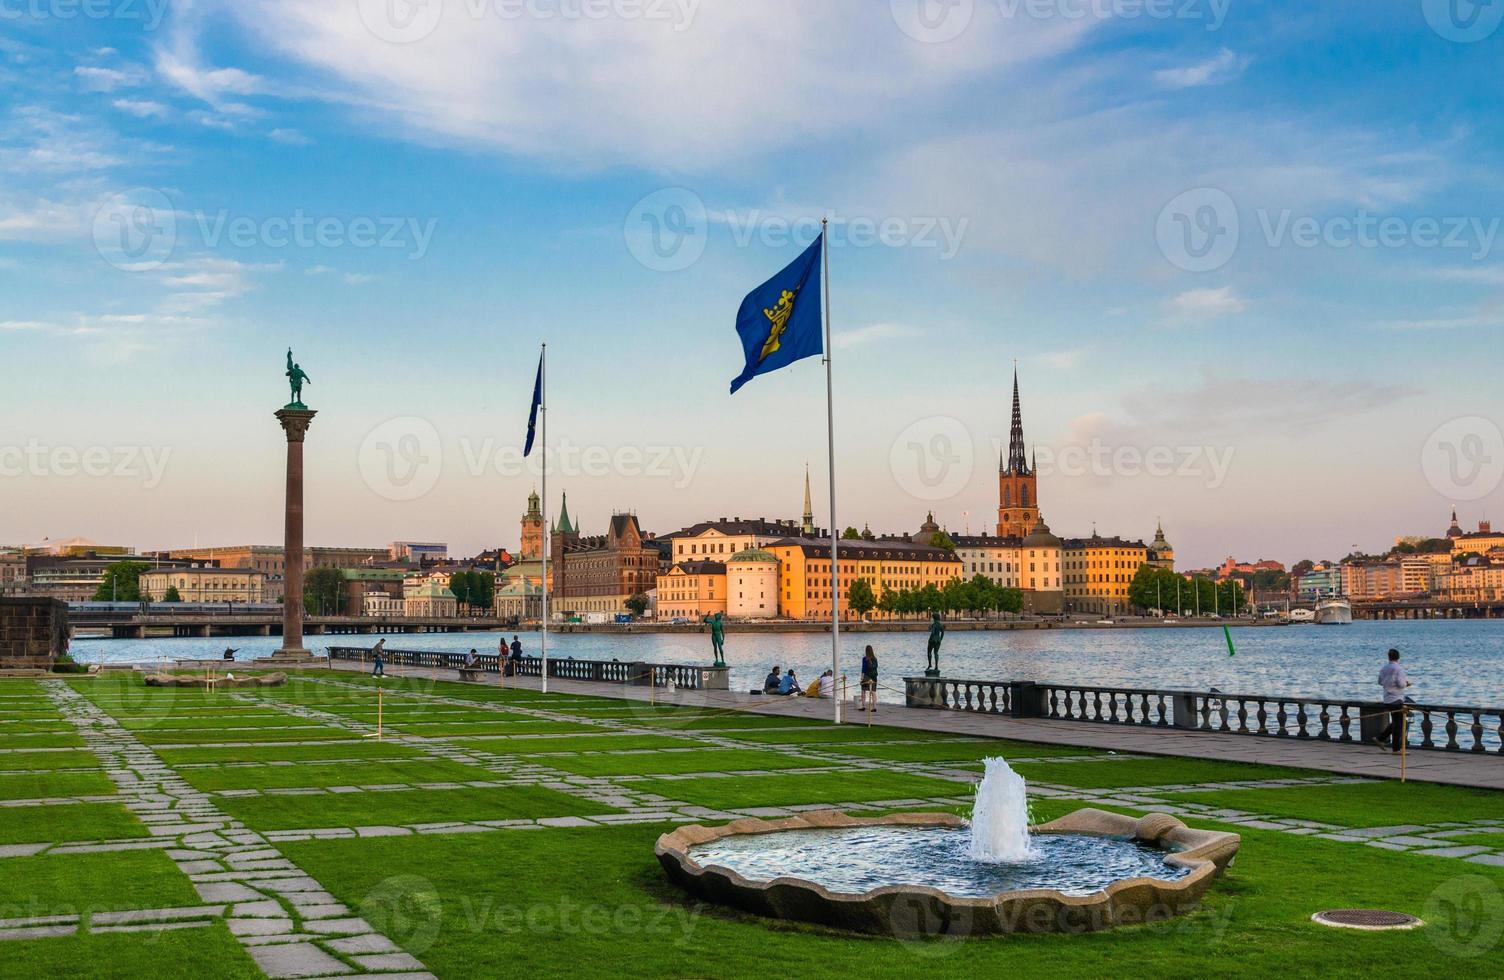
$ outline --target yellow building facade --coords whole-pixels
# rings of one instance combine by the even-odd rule
[[[707,615],[727,613],[727,566],[721,561],[685,561],[675,564],[667,574],[659,576],[657,586],[658,591],[657,616],[661,622],[681,618],[697,621]]]
[[[878,600],[887,591],[917,590],[932,584],[939,588],[962,575],[962,563],[953,552],[905,541],[887,540],[873,541],[840,541],[838,553],[841,573],[840,615],[844,619],[850,615],[847,596],[850,585],[858,579],[866,580]],[[786,539],[767,546],[765,550],[778,557],[780,565],[780,616],[792,619],[822,619],[831,617],[833,598],[830,553],[830,543],[809,539]]]
[[[1127,611],[1129,607],[1128,588],[1139,569],[1149,560],[1150,550],[1143,542],[1103,537],[1095,534],[1089,538],[1064,540],[1062,551],[1062,575],[1066,611],[1110,615]]]
[[[166,569],[142,572],[138,583],[143,596],[150,596],[152,600],[161,601],[170,588],[175,588],[182,602],[260,603],[264,601],[266,575],[254,569],[203,567]]]

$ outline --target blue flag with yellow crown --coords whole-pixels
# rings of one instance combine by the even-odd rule
[[[730,383],[733,394],[754,377],[785,367],[800,359],[824,353],[819,270],[822,256],[823,236],[814,241],[799,258],[749,294],[742,303],[737,318],[736,329],[741,339],[746,358],[744,371]]]

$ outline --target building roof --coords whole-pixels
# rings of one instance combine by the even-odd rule
[[[673,570],[682,570],[683,574],[694,575],[726,575],[726,567],[724,563],[715,561],[703,560],[701,561],[684,561],[676,564]]]
[[[1125,540],[1118,536],[1106,537],[1094,535],[1088,538],[1076,538],[1062,539],[1062,546],[1068,550],[1084,550],[1088,548],[1131,548],[1148,550],[1146,545],[1140,540]]]
[[[744,520],[738,517],[729,519],[724,517],[718,520],[701,522],[663,537],[667,538],[690,537],[698,537],[712,531],[728,536],[740,536],[751,535],[771,537],[785,537],[799,530],[799,524],[793,521],[771,520],[763,518]]]
[[[958,549],[969,548],[987,548],[1004,547],[1015,548],[1021,546],[1023,540],[1016,536],[974,535],[959,535],[952,538]]]
[[[902,560],[944,562],[960,562],[954,553],[946,550],[899,539],[883,539],[878,541],[848,540],[840,542],[839,553],[842,557],[861,558],[871,560]],[[792,537],[773,542],[768,548],[787,547],[800,547],[806,557],[830,558],[830,544],[829,540]]]
[[[1022,546],[1034,548],[1054,548],[1063,546],[1061,539],[1054,535],[1044,520],[1042,514],[1037,516],[1036,522],[1030,533],[1022,541]]]
[[[729,557],[728,562],[743,563],[772,563],[777,564],[779,560],[776,555],[762,548],[747,548]]]

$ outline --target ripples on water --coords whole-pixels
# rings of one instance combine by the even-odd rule
[[[1230,693],[1373,699],[1378,696],[1376,677],[1389,647],[1401,648],[1417,702],[1504,705],[1504,620],[1360,622],[1344,627],[1293,626],[1232,629],[1238,655],[1229,658],[1221,628],[1065,629],[948,633],[941,664],[949,677],[1154,688],[1217,689]],[[726,648],[734,689],[759,688],[771,665],[794,666],[805,685],[830,666],[830,636],[822,634],[727,633]],[[550,634],[550,656],[708,664],[712,658],[707,634]],[[228,646],[239,647],[241,659],[273,653],[281,641],[275,637],[218,637],[206,639],[74,640],[75,656],[88,662],[216,657]],[[842,664],[854,692],[863,645],[872,644],[879,658],[884,702],[902,702],[903,676],[921,674],[924,668],[924,633],[842,634]],[[500,633],[391,635],[387,645],[395,649],[494,652]],[[374,636],[308,636],[305,641],[316,653],[331,645],[370,646],[379,637]],[[536,655],[539,635],[527,632],[521,635],[528,654]]]
[[[933,887],[958,897],[990,897],[1004,890],[1052,888],[1077,897],[1095,893],[1113,882],[1140,876],[1174,881],[1190,873],[1186,868],[1166,863],[1164,853],[1128,840],[1062,834],[1034,835],[1032,857],[1015,863],[982,863],[968,855],[970,831],[962,828],[863,827],[782,832],[732,837],[691,848],[688,855],[703,866],[714,864],[736,871],[751,880],[764,881],[786,875],[807,879],[838,893],[857,894],[888,885],[919,885]]]

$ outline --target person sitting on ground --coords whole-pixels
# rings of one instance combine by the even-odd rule
[[[763,692],[769,694],[775,694],[779,692],[781,680],[780,675],[780,667],[775,664],[765,679],[763,687]]]
[[[826,699],[833,698],[835,693],[835,679],[833,670],[827,669],[818,680],[817,697]]]
[[[813,698],[819,698],[819,688],[824,675],[810,682],[803,690],[803,696]]]
[[[777,693],[786,696],[797,696],[802,694],[794,669],[790,668],[779,685]]]
[[[1405,690],[1413,685],[1399,662],[1401,654],[1397,649],[1389,649],[1388,661],[1381,670],[1378,680],[1383,692],[1383,711],[1387,718],[1387,726],[1374,738],[1374,743],[1382,747],[1386,739],[1390,742],[1388,747],[1394,752],[1400,752],[1405,736],[1406,721]]]

